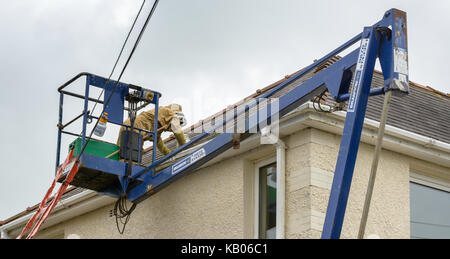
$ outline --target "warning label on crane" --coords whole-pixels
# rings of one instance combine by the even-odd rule
[[[394,72],[400,73],[401,74],[408,75],[408,67],[407,52],[405,49],[399,48],[395,48],[394,51]]]
[[[369,38],[365,38],[361,40],[361,45],[355,71],[355,76],[354,78],[352,91],[350,95],[347,112],[354,112],[358,96],[359,96],[360,89],[362,78],[361,76],[365,65],[369,43]]]
[[[204,148],[201,148],[193,153],[189,156],[183,159],[177,163],[172,166],[172,175],[176,174],[189,166],[206,155],[206,152]]]

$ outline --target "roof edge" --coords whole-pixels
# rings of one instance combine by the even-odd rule
[[[221,111],[217,112],[216,113],[185,128],[184,131],[185,133],[192,132],[195,128],[199,127],[204,124],[225,113],[229,110],[241,104],[250,99],[258,96],[263,93],[264,93],[281,84],[290,78],[304,69],[303,68],[295,72],[284,76],[284,78],[280,79],[276,82],[272,83],[261,89],[257,89],[254,93],[248,96],[233,104],[229,105]],[[444,97],[450,98],[450,93],[445,93],[428,86],[422,85],[409,80],[409,85],[423,89],[433,93],[439,96]],[[341,58],[340,56],[334,56],[327,61],[316,69],[314,73],[317,73],[328,67]],[[172,133],[170,136],[163,140],[166,143],[175,139],[175,137]],[[149,152],[153,150],[153,147],[149,147],[145,149],[144,148],[143,153]],[[374,72],[378,74],[382,75],[381,71],[375,69]],[[313,61],[316,62],[316,60]]]

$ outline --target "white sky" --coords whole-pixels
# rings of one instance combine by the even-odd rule
[[[162,105],[177,102],[183,106],[189,125],[218,111],[261,88],[307,65],[326,54],[380,19],[386,10],[396,7],[408,13],[408,36],[410,80],[449,93],[450,89],[448,81],[450,35],[446,32],[450,25],[450,1],[360,1],[238,0],[161,0],[154,16],[123,78],[123,82],[132,83],[162,92]],[[56,88],[75,75],[83,71],[108,76],[141,1],[123,0],[28,0],[14,1],[0,0],[0,77],[2,82],[0,100],[1,133],[0,138],[0,219],[5,219],[41,201],[54,176],[59,94]],[[74,116],[81,112],[82,106],[68,101],[64,107]],[[115,131],[111,128],[108,135],[110,141],[115,142]],[[152,1],[148,1],[143,14],[148,13]],[[67,140],[62,149],[67,149]]]

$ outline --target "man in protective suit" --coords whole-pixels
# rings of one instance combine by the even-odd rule
[[[157,148],[162,154],[166,155],[172,152],[165,145],[161,137],[161,133],[165,131],[172,131],[177,141],[180,146],[186,144],[186,138],[182,129],[182,127],[186,125],[186,120],[182,111],[181,105],[175,104],[171,104],[167,106],[160,106],[158,112],[158,123],[157,144]],[[154,126],[155,110],[151,109],[153,110],[145,111],[136,116],[134,126],[136,128],[144,129],[150,131],[154,131]],[[143,140],[152,140],[152,135],[143,131]],[[121,132],[125,130],[125,127],[121,127],[118,140],[116,145],[120,145]],[[130,118],[124,121],[124,125],[130,125]],[[139,131],[135,130],[137,132]]]

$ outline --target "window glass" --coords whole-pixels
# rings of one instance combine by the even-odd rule
[[[446,239],[450,238],[450,193],[445,191],[411,182],[410,185],[410,198],[411,238],[416,239],[418,238],[435,239],[445,238]]]
[[[276,186],[276,163],[275,163],[259,168],[259,237],[263,239],[275,239],[276,235],[276,195],[277,191]]]

